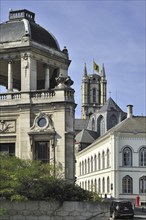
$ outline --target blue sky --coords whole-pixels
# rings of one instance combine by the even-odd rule
[[[69,1],[59,0],[33,0],[0,0],[0,18],[1,22],[8,20],[8,15],[9,9],[27,9],[33,11],[35,14],[35,21],[49,31],[56,37],[61,49],[65,46],[67,47],[69,53],[69,57],[72,61],[70,65],[68,73],[74,81],[73,87],[75,90],[75,100],[78,105],[76,109],[76,117],[80,118],[81,112],[81,83],[84,64],[85,62],[87,66],[87,70],[89,74],[93,73],[93,58],[100,67],[104,62],[107,80],[107,98],[109,98],[111,91],[111,96],[124,111],[127,111],[127,104],[132,104],[133,106],[134,115],[146,115],[146,31],[146,0],[73,0]]]

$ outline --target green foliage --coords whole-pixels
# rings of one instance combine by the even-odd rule
[[[6,214],[6,210],[5,209],[0,207],[0,216],[4,216],[2,215]]]
[[[8,199],[12,201],[37,200],[47,200],[45,201],[53,200],[62,201],[60,202],[67,201],[96,201],[100,199],[97,194],[85,190],[77,186],[66,181],[62,177],[62,171],[60,167],[55,166],[55,173],[57,178],[54,177],[54,167],[48,164],[44,164],[39,161],[24,160],[14,157],[10,157],[6,155],[0,155],[0,197]]]

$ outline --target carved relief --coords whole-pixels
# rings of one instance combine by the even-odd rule
[[[0,123],[0,133],[15,133],[16,129],[15,121],[7,121],[1,120]]]

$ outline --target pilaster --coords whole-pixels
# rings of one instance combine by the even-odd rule
[[[49,89],[50,85],[50,70],[48,65],[44,65],[45,71],[45,88],[46,90]]]
[[[12,92],[13,90],[13,74],[12,63],[13,61],[12,60],[8,62],[8,92]]]

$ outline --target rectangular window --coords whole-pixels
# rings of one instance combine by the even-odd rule
[[[49,143],[47,142],[36,142],[35,145],[35,159],[38,160],[42,161],[42,162],[46,163],[50,161],[50,152]]]
[[[0,151],[1,153],[5,153],[9,155],[10,156],[15,156],[15,143],[1,143],[0,146]]]

